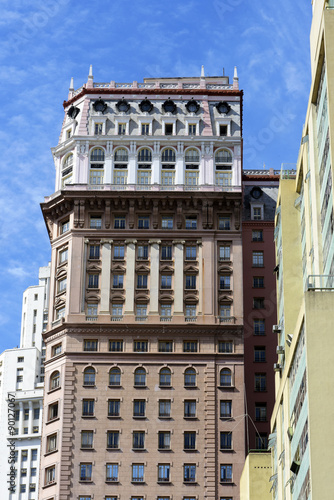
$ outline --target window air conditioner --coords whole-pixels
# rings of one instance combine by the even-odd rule
[[[299,470],[300,466],[300,461],[296,460],[294,461],[293,461],[290,468],[291,472],[294,472],[292,473],[297,474]]]
[[[276,352],[278,354],[284,354],[285,351],[284,346],[279,345],[278,347],[277,345]]]
[[[279,363],[275,363],[274,366],[274,371],[279,371],[281,369],[281,365]]]
[[[273,333],[280,333],[281,331],[281,327],[278,325],[273,325],[272,329]]]

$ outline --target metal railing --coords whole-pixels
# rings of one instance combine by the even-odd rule
[[[318,291],[329,290],[334,291],[334,276],[332,275],[309,275],[306,284],[306,290],[309,291]]]

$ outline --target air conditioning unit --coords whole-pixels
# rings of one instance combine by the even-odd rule
[[[273,333],[280,333],[281,331],[281,327],[278,325],[273,325],[272,329]]]
[[[292,473],[297,474],[299,470],[300,466],[300,461],[296,460],[294,461],[293,461],[290,468],[291,472],[294,472]]]
[[[278,354],[284,354],[285,350],[284,346],[280,346],[282,345],[278,346],[277,345],[276,352]]]
[[[273,369],[274,367],[274,371],[280,371],[281,369],[281,365],[279,363],[275,363]]]

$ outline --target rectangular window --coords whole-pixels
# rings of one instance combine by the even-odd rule
[[[18,357],[17,360],[18,363],[23,363],[24,361],[24,357]]]
[[[82,405],[82,416],[86,417],[90,417],[94,416],[94,408],[95,400],[91,399],[84,399]]]
[[[256,403],[255,406],[255,421],[266,422],[267,420],[267,407],[265,403]]]
[[[223,483],[231,483],[232,481],[232,465],[228,464],[230,465],[221,465],[220,468],[220,481]]]
[[[88,288],[98,288],[99,286],[99,275],[97,274],[89,274],[88,277]]]
[[[137,288],[143,289],[147,289],[148,277],[146,274],[138,274],[137,277]]]
[[[255,440],[255,445],[256,449],[260,450],[267,450],[268,448],[268,437],[266,433],[260,433],[260,435],[256,435]]]
[[[60,234],[63,234],[67,232],[68,230],[69,232],[70,227],[69,220],[65,220],[67,221],[62,222],[60,228]]]
[[[119,431],[108,431],[107,434],[107,448],[110,449],[118,449],[119,447]]]
[[[137,259],[140,260],[147,260],[148,258],[148,245],[139,245],[137,248]]]
[[[64,250],[59,252],[59,264],[61,264],[67,261],[68,259],[68,248],[67,248]]]
[[[263,241],[263,230],[252,230],[252,241],[261,242]]]
[[[197,247],[194,245],[190,245],[192,246],[186,246],[186,260],[196,260],[197,256]]]
[[[161,249],[161,260],[172,260],[172,246],[170,245],[163,245]]]
[[[126,123],[119,123],[118,126],[118,135],[125,135],[126,133]]]
[[[120,415],[120,400],[108,400],[108,417],[119,417]]]
[[[188,127],[188,135],[195,136],[196,134],[196,124],[189,124]]]
[[[15,421],[19,421],[20,411],[21,410],[15,410]]]
[[[161,289],[171,289],[172,287],[172,276],[170,275],[162,275],[161,278]]]
[[[46,452],[49,453],[57,450],[57,435],[56,433],[47,437],[47,441]]]
[[[196,400],[185,400],[184,403],[184,417],[187,418],[195,418],[196,416]]]
[[[36,461],[38,456],[38,450],[36,449],[32,449],[31,452],[31,459],[32,461]]]
[[[191,321],[195,320],[196,318],[196,305],[186,304],[185,309],[185,316],[186,320]]]
[[[168,431],[160,431],[158,434],[158,449],[165,450],[170,449],[170,432]]]
[[[149,229],[149,216],[139,216],[138,219],[138,229]]]
[[[26,450],[22,450],[21,453],[21,459],[22,463],[23,461],[27,461],[28,459],[28,451]]]
[[[260,277],[257,276],[253,277],[253,288],[264,288],[264,277]]]
[[[195,483],[196,481],[196,465],[194,464],[185,464],[184,467],[184,482],[189,483]]]
[[[219,135],[222,136],[227,136],[227,125],[219,125]]]
[[[95,123],[94,131],[95,135],[102,135],[103,131],[103,124],[101,123]]]
[[[112,304],[112,320],[115,321],[121,320],[123,316],[122,317],[123,305],[121,304]]]
[[[186,289],[196,289],[196,275],[186,275]]]
[[[37,468],[32,468],[31,467],[30,472],[31,477],[36,477],[37,473]]]
[[[219,278],[219,286],[220,290],[230,290],[231,288],[231,277],[228,275],[220,275]]]
[[[170,418],[171,412],[171,401],[169,400],[159,400],[159,417],[162,418]]]
[[[170,464],[158,464],[158,482],[170,482]]]
[[[89,248],[89,259],[99,259],[100,257],[100,245],[90,245]]]
[[[218,229],[221,230],[230,230],[231,228],[231,217],[229,216],[220,216],[219,218],[218,225]]]
[[[84,351],[98,351],[98,341],[96,340],[84,340]]]
[[[32,430],[33,434],[38,434],[39,432],[39,426],[33,426],[33,432]]]
[[[166,170],[162,170],[161,175],[161,182],[163,186],[173,186],[175,183],[175,173],[174,171]]]
[[[265,335],[265,319],[254,319],[253,322],[254,335]]]
[[[27,475],[27,469],[25,468],[21,468],[21,477],[26,477]]]
[[[54,419],[58,418],[58,402],[52,404],[50,404],[48,410],[48,421],[54,420]]]
[[[145,417],[146,401],[144,400],[134,400],[133,405],[133,417]]]
[[[251,219],[254,220],[262,220],[263,218],[263,206],[252,206],[251,209]]]
[[[62,344],[60,344],[62,343],[58,344],[52,347],[52,356],[56,356],[61,354],[62,350]]]
[[[118,464],[106,464],[106,481],[109,482],[118,482]]]
[[[144,482],[144,464],[132,464],[132,482],[136,482],[136,483],[140,482]]]
[[[55,482],[55,466],[52,466],[45,469],[45,485],[47,485],[51,484]]]
[[[166,122],[165,127],[165,135],[173,135],[173,124],[167,124]]]
[[[116,260],[120,260],[124,259],[124,245],[115,245],[114,248],[114,259]]]
[[[162,304],[160,307],[161,322],[162,321],[171,321],[172,313],[172,308],[171,304]]]
[[[20,493],[25,493],[26,491],[26,484],[21,484],[20,487]]]
[[[222,261],[230,261],[230,245],[221,245],[219,248],[219,260]]]
[[[173,217],[171,216],[162,216],[162,218],[161,225],[162,229],[173,229]]]
[[[266,360],[266,351],[265,346],[255,346],[254,349],[254,362],[265,362]]]
[[[254,387],[256,392],[265,392],[266,390],[266,374],[264,373],[258,373],[256,374],[255,375],[255,387]]]
[[[29,420],[29,409],[24,409],[24,420],[27,421]]]
[[[148,341],[134,341],[133,348],[134,352],[148,352]]]
[[[262,251],[253,251],[252,256],[252,266],[255,267],[263,267],[264,265],[264,252]]]
[[[161,352],[173,352],[173,341],[159,341],[158,347],[158,351]]]
[[[113,288],[121,288],[121,290],[124,286],[124,275],[122,274],[114,274],[113,277]]]
[[[185,175],[185,185],[188,186],[198,186],[199,174],[198,170],[186,170]],[[190,167],[190,165],[185,168],[198,168],[197,166],[191,165]],[[195,229],[197,228],[193,228],[191,229]]]
[[[88,303],[87,306],[87,317],[92,318],[93,318],[97,317],[98,313],[98,308],[97,304],[92,304]]]
[[[147,306],[145,305],[137,305],[136,310],[136,320],[139,321],[143,321],[147,319]]]
[[[80,466],[80,481],[91,481],[92,479],[92,464],[90,463],[81,463]]]
[[[86,449],[92,449],[93,447],[93,434],[94,434],[92,430],[88,430],[90,431],[81,431],[81,448]]]
[[[109,340],[109,351],[114,352],[122,352],[123,350],[123,340]]]
[[[220,305],[219,312],[220,310],[220,320],[224,321],[231,317],[231,305],[227,304],[222,304],[224,305]]]
[[[196,432],[184,432],[184,450],[195,450],[196,448]]]
[[[219,344],[219,352],[222,353],[233,353],[233,342],[225,341],[220,341]]]
[[[232,432],[221,432],[220,435],[220,449],[223,450],[231,450],[232,448]]]
[[[223,401],[220,401],[220,418],[231,418],[232,414],[232,401],[225,400],[221,400]]]
[[[91,216],[90,219],[90,228],[97,229],[101,229],[102,227],[102,221],[101,216]]]
[[[198,352],[198,342],[196,341],[184,341],[183,344],[183,352]]]
[[[264,304],[264,298],[260,297],[261,298],[258,297],[254,298],[253,299],[253,308],[256,309],[264,309],[265,305]]]
[[[197,229],[197,216],[186,216],[186,229],[194,230]]]
[[[142,123],[141,128],[141,134],[144,135],[149,135],[149,124],[147,123]]]
[[[125,229],[126,226],[125,225],[126,221],[125,216],[115,216],[114,221],[114,228],[117,229]]]
[[[145,449],[145,431],[134,431],[133,434],[133,449],[137,450],[138,449],[142,450]]]

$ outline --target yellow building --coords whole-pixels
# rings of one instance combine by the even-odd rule
[[[296,180],[281,178],[276,215],[276,241],[278,308],[278,325],[273,328],[278,335],[278,362],[275,366],[276,374],[276,401],[271,421],[272,431],[269,441],[272,450],[273,468],[271,487],[274,499],[298,500],[321,499],[332,499],[334,495],[328,481],[334,465],[333,447],[334,439],[331,429],[334,411],[334,391],[332,381],[332,355],[334,347],[333,326],[334,292],[334,220],[332,178],[334,100],[334,2],[313,0],[313,18],[310,37],[312,84],[297,166]]]
[[[268,486],[272,471],[271,458],[269,453],[250,452],[247,456],[241,478],[240,485],[240,500],[271,500],[271,495]]]

